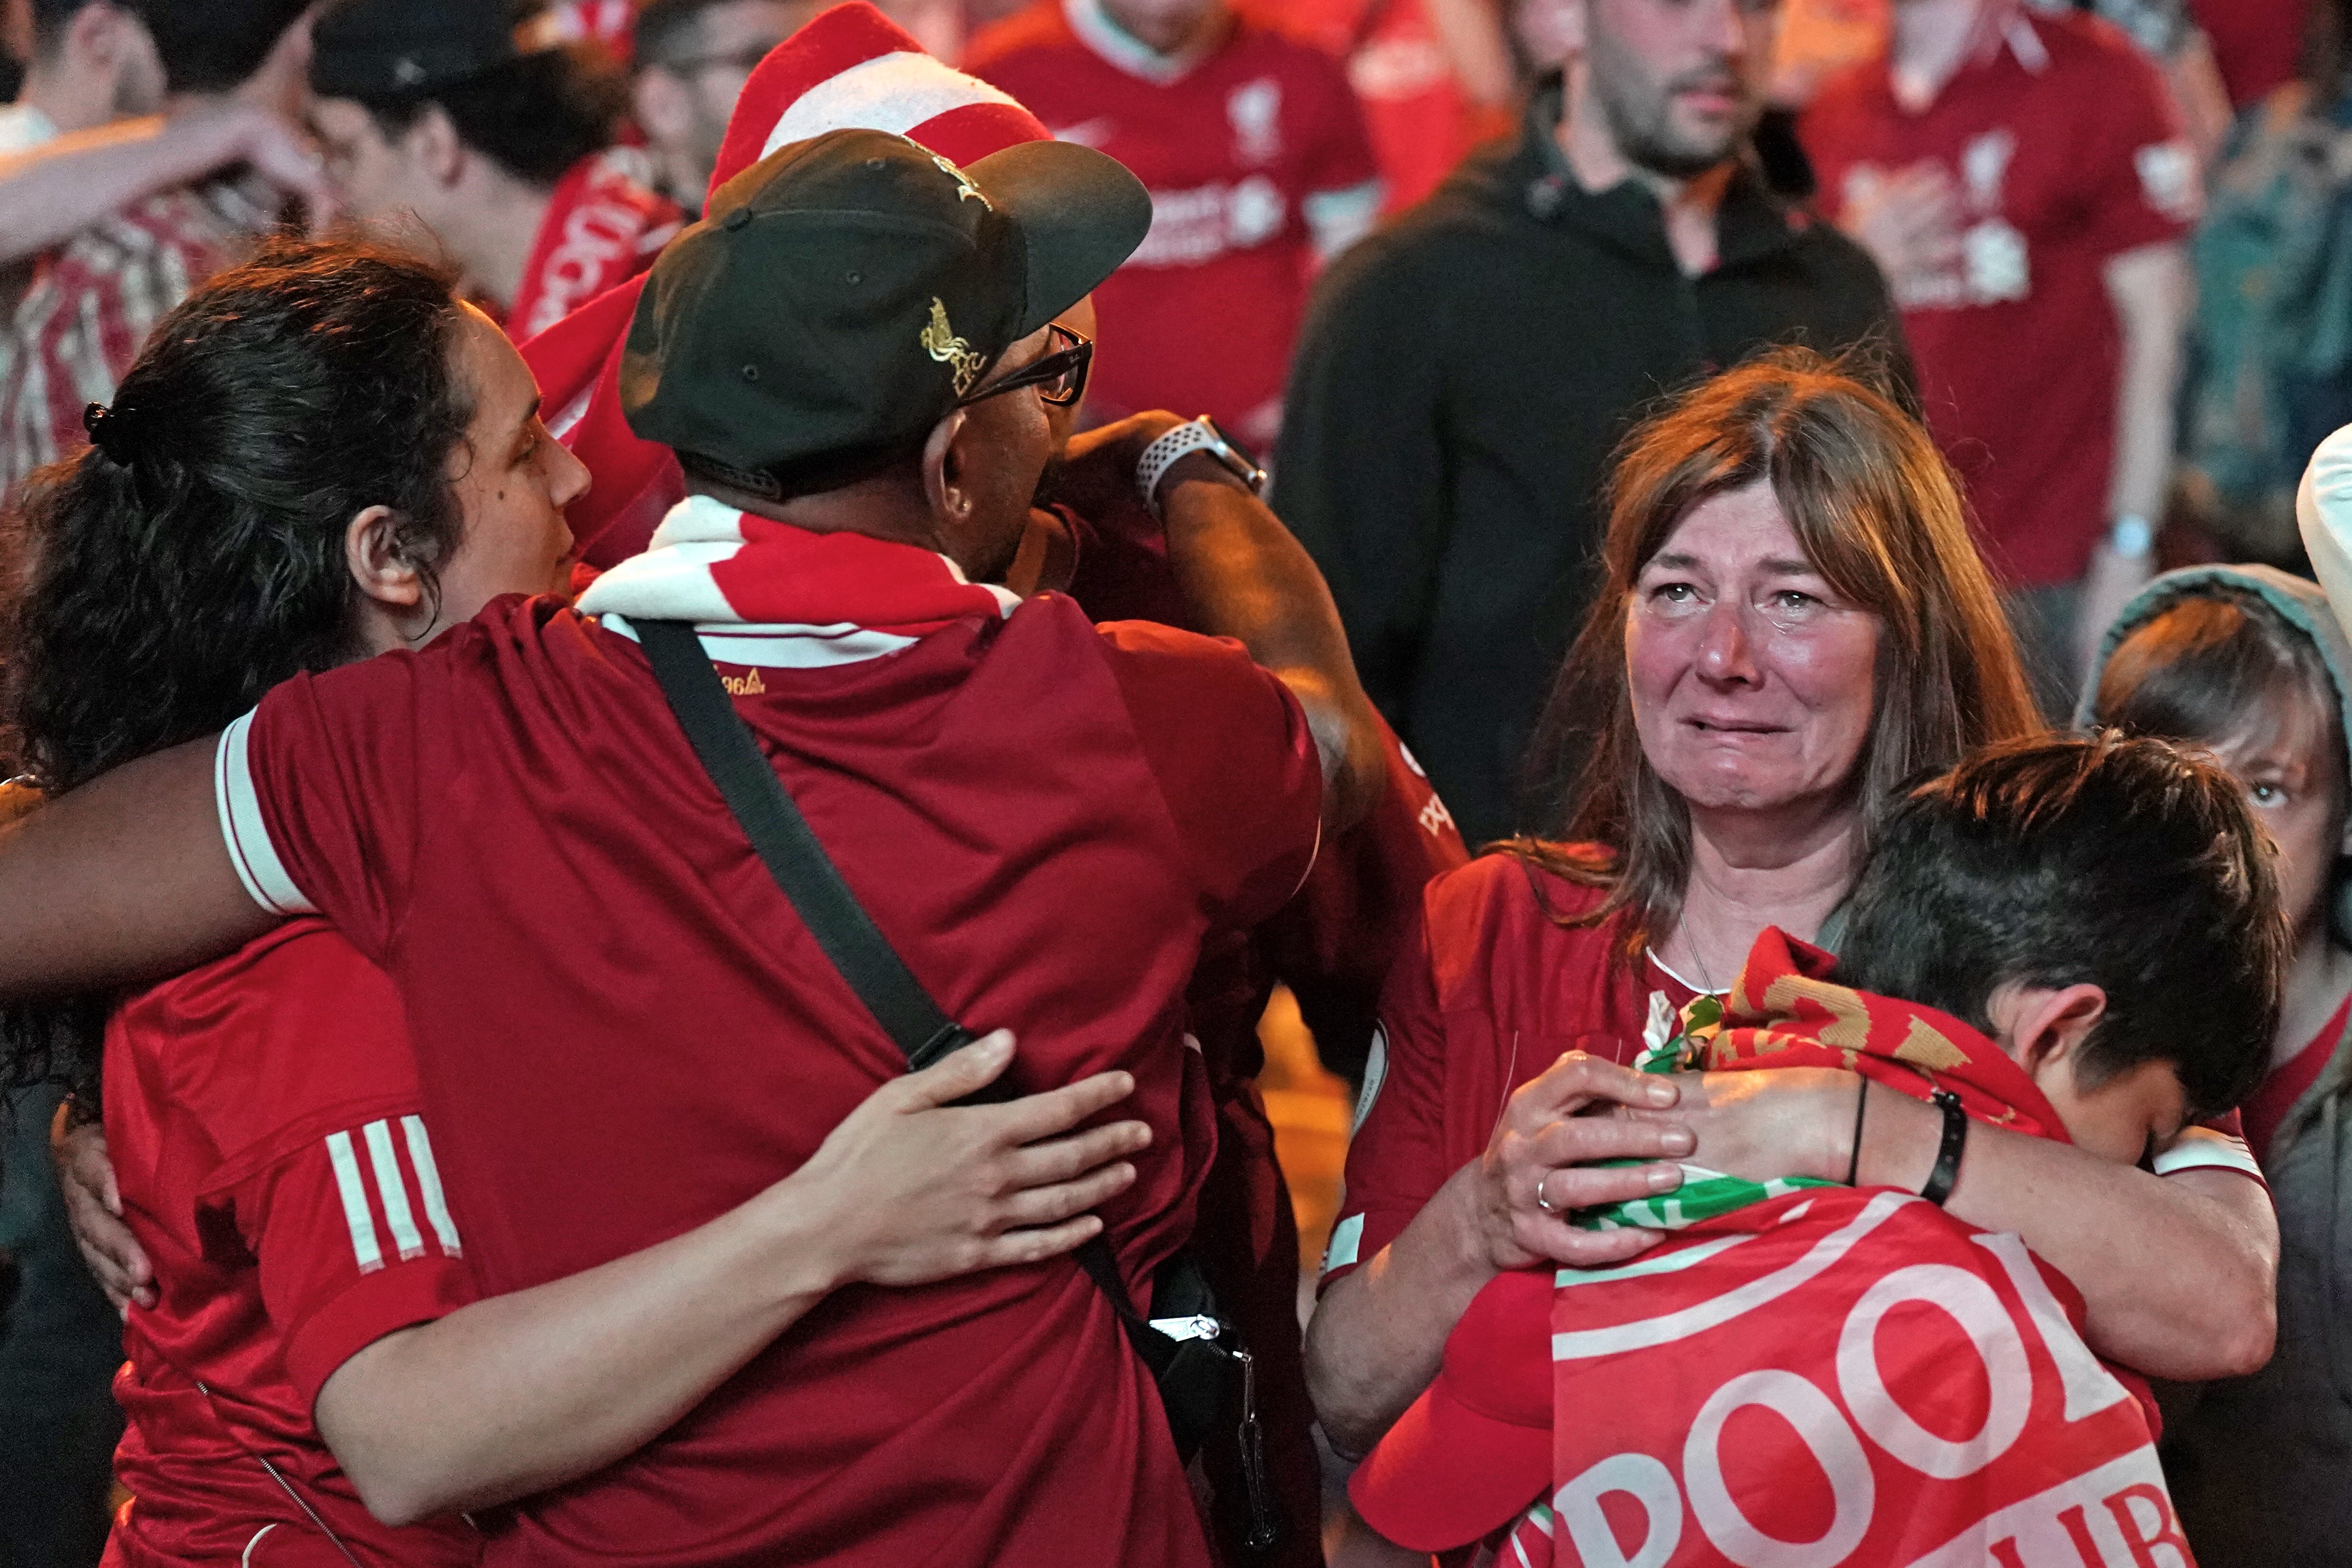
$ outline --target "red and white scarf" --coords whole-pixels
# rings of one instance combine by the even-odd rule
[[[864,661],[898,651],[960,620],[1008,616],[1021,600],[1006,588],[970,583],[951,560],[932,551],[853,533],[816,533],[740,511],[709,497],[694,496],[671,509],[646,551],[601,575],[579,601],[579,608],[625,636],[630,619],[687,620],[701,628],[706,649],[717,662],[766,668],[817,668]]]
[[[2081,1296],[2013,1236],[1979,1232],[1906,1192],[1812,1187],[1699,1221],[1621,1268],[1557,1271],[1549,1325],[1552,1379],[1551,1489],[1475,1559],[1513,1568],[1760,1568],[1760,1564],[1908,1564],[1915,1568],[2195,1568],[2154,1450],[2154,1405],[2138,1382],[2103,1365],[2083,1342]],[[2063,1122],[2023,1070],[1967,1023],[1937,1011],[1835,985],[1831,956],[1769,929],[1755,946],[1699,1064],[1710,1071],[1840,1067],[1915,1099],[1948,1088],[1974,1120],[2065,1142]],[[1392,1468],[1388,1487],[1444,1486],[1444,1475]]]
[[[1520,1523],[1503,1562],[1543,1542],[1550,1563],[1685,1568],[1766,1563],[2000,1564],[2000,1568],[2194,1568],[2154,1449],[2152,1409],[2084,1346],[2080,1296],[2013,1236],[1978,1232],[1908,1193],[1816,1188],[1696,1225],[1622,1268],[1559,1272],[1552,1313],[1554,1493]],[[1915,1098],[1948,1088],[1974,1119],[2064,1142],[2063,1123],[2031,1079],[1992,1040],[1949,1015],[1833,984],[1830,955],[1767,929],[1748,958],[1704,1063],[1711,1070],[1841,1066]]]
[[[649,189],[640,179],[642,157],[624,148],[594,153],[574,164],[556,187],[504,322],[510,338],[519,342],[537,335],[600,295],[646,270],[683,224],[684,215],[677,204]]]

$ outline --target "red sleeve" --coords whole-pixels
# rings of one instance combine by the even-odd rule
[[[225,837],[246,888],[263,907],[282,914],[316,910],[372,960],[382,962],[405,905],[416,843],[428,816],[424,738],[448,729],[448,682],[442,660],[396,653],[362,660],[324,674],[299,676],[272,690],[254,712],[231,726],[221,740],[215,782]]]
[[[2199,163],[2158,69],[2129,44],[2119,41],[2106,54],[2105,89],[2085,96],[2081,168],[2086,180],[2085,242],[2101,257],[2182,238],[2194,224],[2203,205]]]
[[[1296,893],[1312,866],[1320,832],[1322,782],[1319,755],[1297,700],[1282,683],[1253,663],[1239,644],[1131,621],[1098,627],[1147,761],[1190,856],[1194,879],[1213,925],[1243,930],[1264,921]]]
[[[1291,988],[1328,1063],[1358,1061],[1370,1037],[1383,989],[1408,942],[1417,938],[1420,893],[1433,879],[1465,864],[1469,856],[1447,809],[1402,742],[1382,722],[1381,729],[1386,750],[1386,787],[1368,819],[1326,844],[1301,893],[1258,931],[1280,979]]]
[[[234,1051],[239,1082],[223,1083],[201,1058],[179,1062],[177,1099],[198,1110],[223,1162],[207,1186],[208,1205],[225,1205],[258,1268],[261,1291],[290,1379],[307,1406],[327,1376],[355,1351],[393,1330],[440,1317],[476,1298],[420,1104],[415,1061],[399,998],[388,977],[317,921],[284,926],[247,951],[247,963],[182,986],[178,1016],[190,1030],[234,1027],[236,1038],[202,1057]]]
[[[1425,925],[1419,921],[1385,989],[1346,1162],[1344,1190],[1319,1287],[1324,1289],[1390,1244],[1453,1173],[1444,1143],[1445,1030],[1436,994]]]
[[[439,1180],[425,1121],[415,1109],[398,1109],[308,1140],[277,1163],[256,1173],[235,1190],[239,1224],[259,1262],[263,1300],[280,1340],[288,1377],[307,1408],[329,1376],[354,1353],[392,1331],[443,1317],[478,1297]]]

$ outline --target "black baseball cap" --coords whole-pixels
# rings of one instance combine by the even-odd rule
[[[368,99],[423,93],[476,77],[515,59],[558,47],[562,38],[556,16],[543,0],[338,0],[320,14],[314,26],[310,81],[313,91],[322,97]]]
[[[620,381],[623,413],[639,437],[674,447],[687,468],[762,495],[793,488],[776,476],[850,455],[884,453],[921,437],[983,379],[1003,353],[1085,297],[1131,255],[1150,226],[1151,201],[1139,181],[1111,157],[1070,142],[1017,143],[961,169],[900,135],[847,129],[784,147],[747,169],[716,191],[706,216],[666,248],[650,273],[626,341]]]

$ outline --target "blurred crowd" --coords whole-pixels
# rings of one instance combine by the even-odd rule
[[[1124,164],[1150,194],[1149,232],[1056,330],[1093,346],[1075,374],[1082,430],[1166,410],[1202,417],[1320,571],[1404,811],[1381,873],[1423,881],[1489,842],[1571,837],[1563,805],[1605,738],[1577,719],[1570,642],[1640,563],[1611,559],[1612,477],[1628,435],[1669,397],[1770,347],[1808,347],[1919,419],[1951,468],[2039,712],[2061,723],[2091,700],[2130,607],[2164,570],[2232,561],[2308,574],[2296,505],[2315,449],[2352,417],[2352,0],[877,0],[915,46],[785,53],[823,0],[4,0],[0,123],[0,509],[91,444],[158,322],[276,236],[368,236],[435,259],[531,367],[547,430],[588,467],[568,500],[575,587],[639,555],[693,487],[667,449],[623,423],[624,338],[649,268],[776,149],[845,125],[912,135],[1013,114]],[[43,1568],[98,1562],[112,1502],[121,1317],[85,1270],[50,1164],[55,1086],[21,1091],[0,1173],[0,1561]],[[1402,927],[1347,984],[1300,993],[1327,1063],[1376,1096],[1386,1039],[1371,1018]],[[1267,1396],[1295,1399],[1294,1495],[1315,1495],[1305,1411],[1313,1346]],[[1182,612],[1102,590],[1122,613],[1181,623]],[[1087,538],[1082,563],[1165,545]],[[1272,1226],[1260,1193],[1234,1196],[1238,1225]],[[2333,1004],[2286,1029],[2342,1033]],[[1334,1276],[1375,1249],[1342,1235]],[[1024,550],[1066,546],[1047,518]],[[1287,1315],[1291,1275],[1265,1288]]]

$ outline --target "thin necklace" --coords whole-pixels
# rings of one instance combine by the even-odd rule
[[[1693,961],[1699,970],[1704,985],[1695,985],[1692,982],[1665,963],[1655,946],[1649,948],[1649,959],[1662,971],[1685,988],[1700,994],[1720,996],[1726,993],[1714,986],[1707,970],[1695,945],[1693,949]]]

